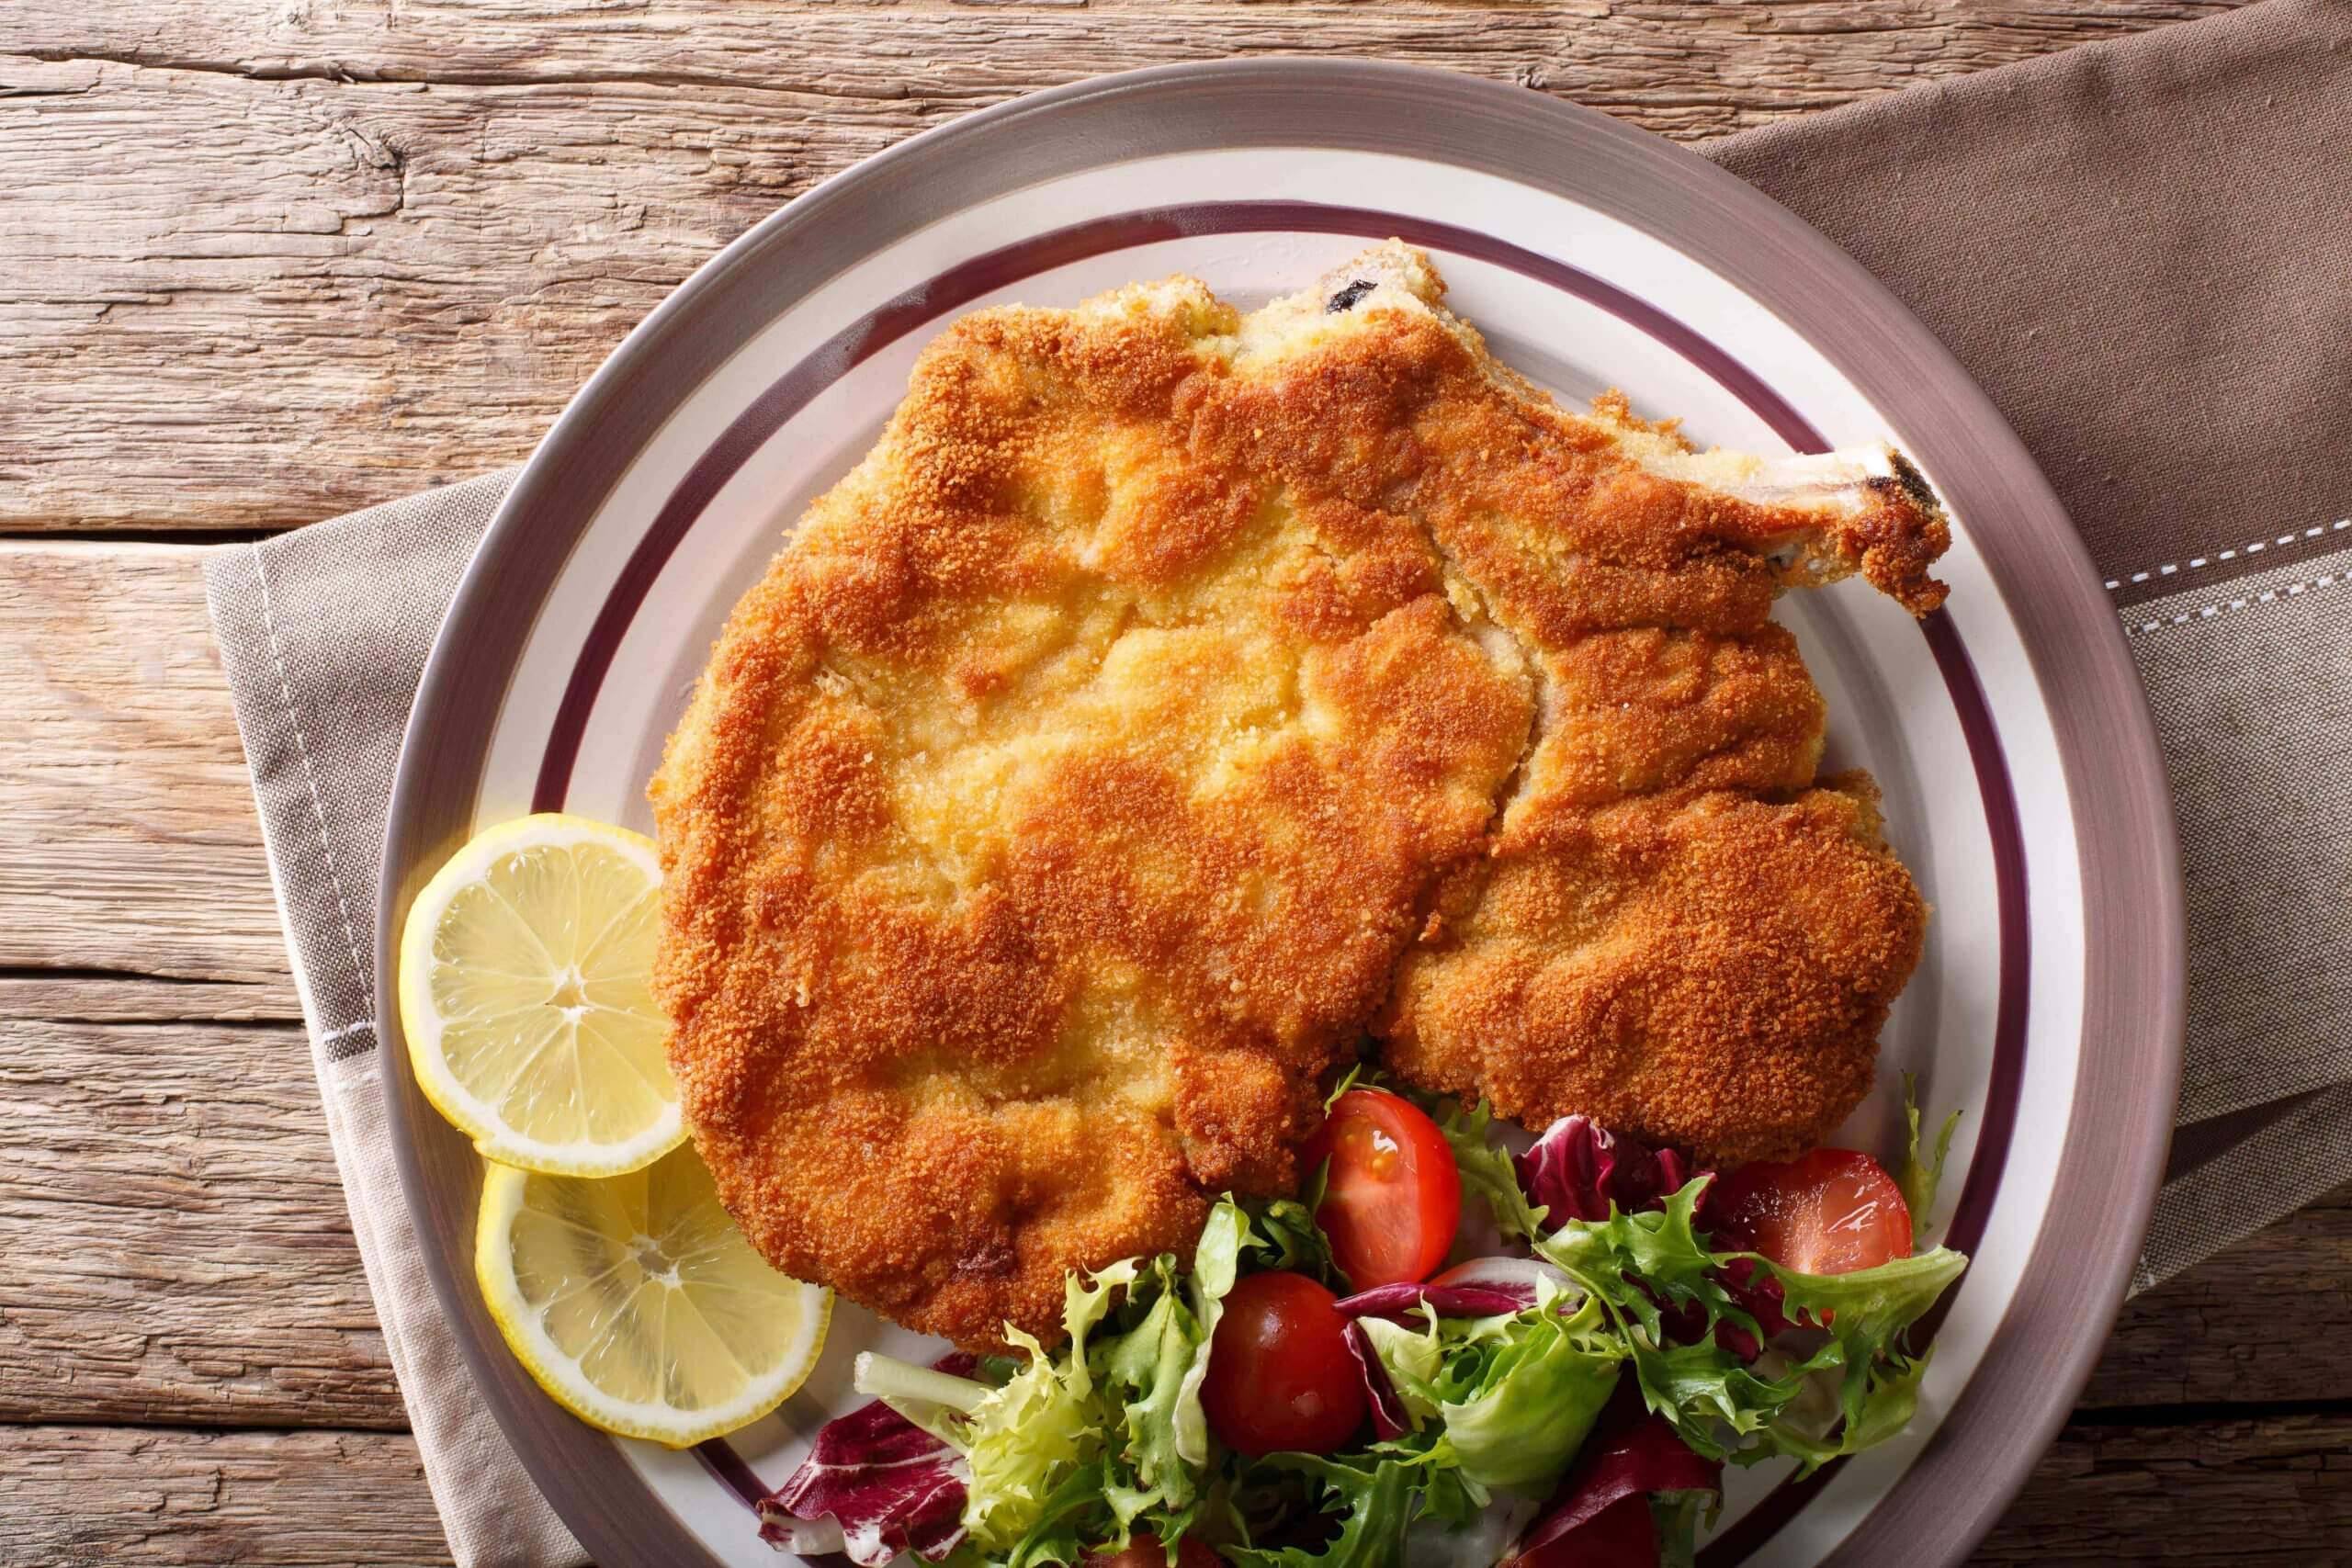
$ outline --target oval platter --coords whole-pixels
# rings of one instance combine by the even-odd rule
[[[1917,1071],[1930,1115],[1966,1111],[1944,1188],[1948,1240],[1974,1257],[1938,1324],[1920,1416],[1905,1437],[1798,1484],[1769,1471],[1737,1472],[1703,1564],[1958,1563],[2001,1513],[2077,1396],[2125,1291],[2165,1155],[2182,1049],[2182,905],[2168,799],[2143,698],[2107,597],[2052,492],[1998,413],[1922,326],[1841,252],[1757,191],[1664,141],[1529,91],[1433,71],[1364,62],[1269,60],[1169,67],[1084,82],[1000,105],[899,145],[808,192],[723,250],[635,330],[560,417],[507,497],[461,584],[425,669],[389,813],[378,957],[380,995],[393,995],[391,934],[439,860],[481,824],[555,808],[650,828],[642,789],[720,623],[801,513],[878,434],[921,345],[956,314],[990,303],[1066,304],[1118,283],[1188,271],[1244,308],[1306,284],[1363,245],[1395,235],[1428,250],[1498,356],[1569,400],[1621,387],[1638,412],[1679,415],[1695,442],[1774,452],[1891,439],[1919,462],[1956,518],[1949,607],[1918,623],[1857,584],[1781,603],[1829,706],[1829,764],[1869,766],[1884,787],[1890,837],[1936,908],[1926,960],[1885,1032],[1881,1090],[1847,1127],[1846,1141],[1891,1147],[1899,1071]],[[850,1405],[849,1357],[867,1346],[919,1352],[922,1341],[844,1306],[820,1373],[778,1412],[722,1442],[679,1453],[597,1435],[549,1404],[509,1357],[470,1280],[479,1159],[417,1093],[394,1020],[384,1021],[401,1172],[435,1288],[487,1401],[536,1482],[602,1564],[774,1564],[746,1503],[789,1473],[819,1423]]]

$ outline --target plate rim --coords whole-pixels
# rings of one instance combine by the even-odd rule
[[[525,538],[566,454],[680,319],[705,310],[767,248],[841,200],[870,195],[916,161],[1089,101],[1172,92],[1375,93],[1489,119],[1510,120],[1555,152],[1588,154],[1586,181],[1529,180],[1654,236],[1756,299],[1838,368],[1876,406],[1913,428],[1946,423],[1993,461],[1948,488],[1986,489],[1998,502],[1964,507],[2038,684],[2074,811],[2084,942],[2083,1011],[2075,1090],[2051,1191],[2077,1193],[2072,1215],[2051,1204],[1976,1375],[1918,1459],[1825,1562],[1862,1562],[1872,1539],[1900,1540],[1911,1561],[1958,1563],[1998,1518],[2073,1406],[2120,1306],[2163,1175],[2184,1047],[2187,930],[2170,799],[2143,692],[2088,553],[2029,453],[1957,361],[1882,284],[1794,214],[1689,150],[1583,107],[1456,72],[1377,61],[1272,58],[1180,63],[1086,79],[999,103],[896,144],[813,186],[721,249],[651,310],[567,403],[506,495],[460,581],[432,647],[403,736],[386,823],[375,954],[379,998],[395,998],[399,921],[438,841],[427,829],[430,809],[449,781],[440,723],[461,688],[506,674],[477,650],[485,619],[514,608],[499,597],[501,570]],[[610,1443],[558,1411],[514,1365],[467,1292],[471,1266],[439,1245],[420,1130],[433,1130],[413,1082],[395,1007],[379,1005],[379,1046],[393,1056],[386,1099],[396,1164],[435,1292],[492,1412],[539,1490],[600,1562],[716,1560],[694,1539],[678,1540],[661,1504]],[[1989,1468],[1947,1438],[1961,1409],[2003,1383],[2016,1384],[2028,1412],[2008,1425],[2018,1442]],[[2027,1374],[1997,1347],[2038,1324],[2043,1358]],[[1919,1506],[1949,1473],[1931,1523],[1943,1543],[1922,1558]],[[1924,376],[1892,383],[1878,360]]]

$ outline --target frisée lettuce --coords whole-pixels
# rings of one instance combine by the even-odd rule
[[[1535,1495],[1547,1494],[1567,1468],[1612,1392],[1627,1351],[1622,1338],[1606,1331],[1599,1304],[1589,1300],[1573,1313],[1565,1312],[1559,1292],[1553,1290],[1493,1337],[1473,1343],[1469,1358],[1450,1358],[1439,1382],[1459,1391],[1438,1405],[1445,1446],[1466,1483],[1490,1489],[1513,1487]]]
[[[1345,1290],[1315,1218],[1320,1179],[1303,1201],[1216,1203],[1193,1258],[1133,1258],[1067,1282],[1061,1344],[1050,1349],[1009,1328],[1018,1357],[922,1367],[870,1355],[858,1359],[855,1386],[879,1402],[826,1427],[808,1462],[763,1506],[763,1534],[782,1546],[837,1551],[871,1568],[900,1551],[956,1568],[1066,1566],[1148,1540],[1174,1563],[1218,1559],[1248,1568],[1400,1568],[1407,1561],[1530,1568],[1594,1560],[1687,1562],[1698,1522],[1715,1506],[1722,1464],[1791,1460],[1801,1473],[1896,1434],[1914,1414],[1928,1358],[1908,1337],[1967,1265],[1943,1247],[1840,1275],[1802,1274],[1753,1252],[1714,1248],[1711,1173],[1577,1117],[1564,1119],[1517,1157],[1496,1144],[1486,1107],[1435,1106],[1467,1199],[1490,1211],[1506,1247],[1420,1283],[1382,1285],[1336,1301],[1371,1415],[1353,1440],[1331,1453],[1238,1454],[1221,1444],[1202,1406],[1213,1343],[1236,1280],[1266,1270],[1299,1272]],[[1524,1531],[1507,1551],[1496,1546],[1498,1515]]]

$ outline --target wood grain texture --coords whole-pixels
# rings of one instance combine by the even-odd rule
[[[885,146],[986,103],[1097,72],[1227,55],[1332,52],[1419,62],[1520,83],[1685,139],[1703,137],[2222,7],[2192,0],[1803,0],[1776,4],[1250,4],[1104,0],[1081,7],[777,4],[716,0],[613,6],[526,0],[359,0],[263,7],[14,0],[0,17],[0,530],[242,529],[288,526],[520,459],[572,390],[639,318],[721,244],[810,184]]]
[[[447,1564],[451,1561],[425,1490],[413,1440],[405,1434],[324,1432],[201,1432],[59,1427],[0,1427],[0,1568],[130,1568],[134,1565],[184,1565],[187,1568],[345,1568],[362,1562],[390,1568]]]
[[[2158,1406],[2221,1407],[2235,1404],[2336,1401],[2352,1414],[2352,1186],[2346,1186],[2127,1303],[2108,1348],[2085,1393],[2083,1409],[2121,1413]]]
[[[2335,1412],[2180,1426],[2071,1426],[2042,1460],[2030,1486],[1976,1557],[1977,1564],[2030,1563],[2038,1568],[2101,1568],[2161,1561],[2170,1568],[2311,1568],[2345,1562],[2352,1538],[2352,1416]]]
[[[285,1021],[300,1018],[288,981],[269,985],[171,978],[133,973],[80,972],[69,969],[32,969],[0,975],[0,1020],[90,1023]]]
[[[52,1023],[0,1020],[0,1145],[10,1152],[0,1207],[0,1420],[401,1427],[406,1424],[361,1271],[300,1027],[180,1022]]]
[[[110,972],[177,977],[233,987],[241,999],[221,1008],[217,987],[191,995],[178,1017],[296,1016],[296,1005],[230,698],[210,633],[194,552],[181,547],[0,544],[0,973],[64,969],[98,981]]]

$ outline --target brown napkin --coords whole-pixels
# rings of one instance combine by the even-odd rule
[[[2192,921],[2189,1061],[2174,1161],[2137,1280],[2151,1284],[2352,1177],[2352,268],[2342,254],[2352,186],[2352,6],[2332,0],[2267,0],[2245,10],[1731,138],[1707,152],[1810,219],[1886,280],[1951,345],[2031,446],[2108,573],[2151,695],[2177,794]],[[370,965],[380,828],[399,739],[428,643],[457,578],[512,475],[496,475],[212,556],[206,572],[356,1237],[452,1550],[464,1568],[534,1568],[582,1562],[479,1404],[427,1283],[390,1156]]]
[[[1703,150],[1836,240],[1913,308],[1994,400],[2037,457],[2106,576],[2146,684],[2175,795],[2189,912],[2188,1050],[2174,1159],[2135,1281],[2143,1289],[2352,1177],[2352,28],[2344,0],[2267,0],[2227,16],[2081,49],[1739,135]]]

